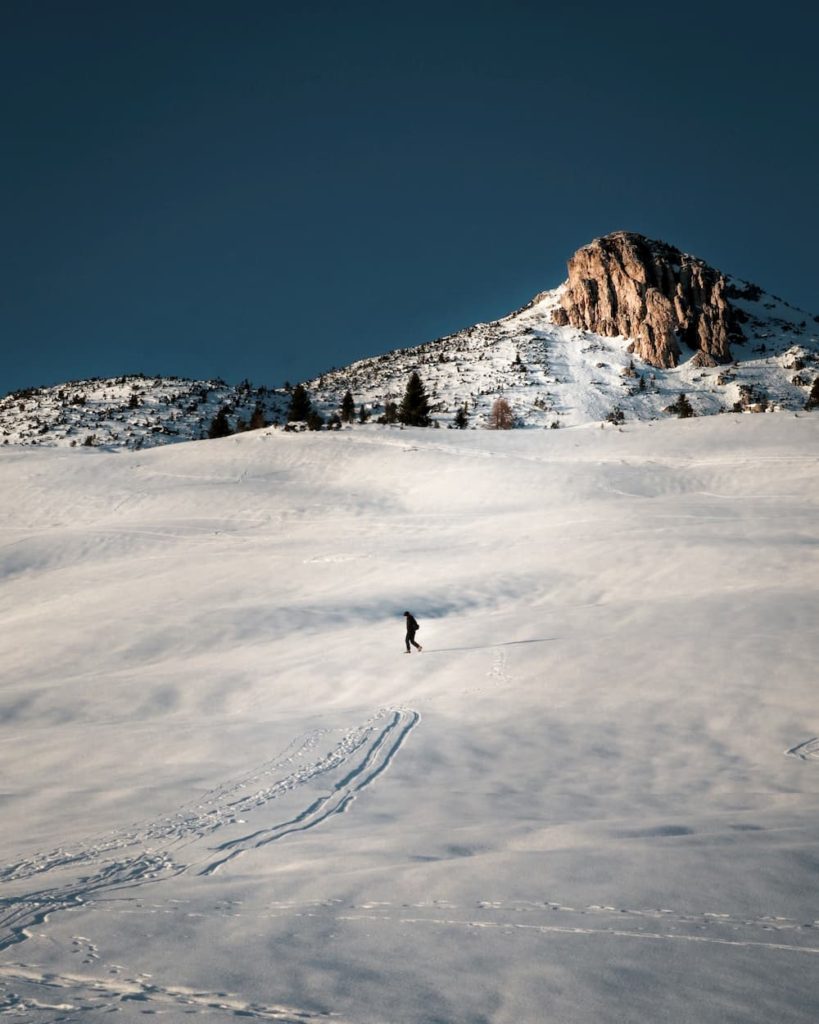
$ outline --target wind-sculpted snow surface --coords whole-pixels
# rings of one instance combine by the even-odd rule
[[[0,1018],[41,1024],[102,1019],[337,1021],[341,1024],[538,1024],[542,1021],[697,1024],[812,1024],[819,1016],[819,834],[815,763],[819,758],[814,668],[819,654],[815,617],[819,556],[819,420],[802,416],[714,417],[607,429],[500,433],[364,428],[337,434],[258,433],[136,452],[6,449],[0,460],[0,549]],[[404,655],[402,612],[409,607],[421,625],[422,654]]]

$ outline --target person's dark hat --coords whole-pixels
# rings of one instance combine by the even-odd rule
[[[410,614],[410,612],[408,611],[406,611],[402,614],[405,616],[409,616]]]

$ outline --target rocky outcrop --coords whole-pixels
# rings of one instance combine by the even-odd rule
[[[693,350],[698,365],[714,365],[731,361],[731,342],[743,340],[738,314],[727,299],[728,280],[719,271],[671,246],[630,232],[617,232],[597,239],[577,251],[568,263],[569,281],[554,315],[555,323],[573,326],[606,336],[623,336],[632,340],[631,351],[646,363],[663,368],[677,366],[684,353],[683,345]]]

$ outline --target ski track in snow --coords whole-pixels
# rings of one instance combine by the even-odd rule
[[[819,954],[819,920],[799,920],[780,915],[744,916],[721,911],[685,911],[663,907],[635,908],[594,903],[576,907],[559,901],[483,900],[461,905],[445,900],[397,904],[387,901],[370,901],[359,904],[346,904],[341,899],[302,902],[272,901],[265,910],[248,910],[236,905],[216,908],[214,912],[236,917],[323,917],[330,910],[335,920],[439,925],[533,930],[665,940],[679,939],[741,946],[748,945],[807,953]],[[788,944],[782,941],[786,937],[815,941],[816,945]],[[185,913],[180,903],[172,909],[154,908],[156,912]],[[579,916],[589,919],[582,927],[574,923]]]
[[[358,793],[367,787],[388,768],[409,733],[419,721],[419,713],[395,711],[375,737],[360,737],[353,744],[351,754],[363,749],[363,757],[341,779],[334,783],[331,792],[318,798],[299,814],[286,821],[221,844],[217,849],[223,854],[199,872],[203,875],[210,875],[234,858],[250,849],[255,849],[277,841],[290,834],[311,829],[335,814],[344,813],[355,799]],[[344,758],[330,767],[337,767],[348,758]],[[329,767],[321,766],[319,772],[329,771]]]
[[[375,922],[404,926],[433,926],[466,929],[499,929],[511,934],[526,932],[662,941],[678,941],[819,955],[819,920],[803,921],[778,915],[746,916],[717,911],[688,912],[666,908],[636,908],[594,904],[574,907],[557,901],[482,900],[464,907],[442,899],[429,902],[394,904],[382,901],[346,906],[340,901],[316,902],[312,904],[272,903],[267,916],[319,917],[332,908],[335,920],[370,925]]]
[[[370,929],[375,925],[405,929],[446,928],[506,936],[510,940],[540,937],[597,940],[695,943],[721,947],[729,956],[732,949],[819,956],[819,921],[802,921],[784,916],[746,916],[717,911],[686,911],[664,907],[635,908],[594,903],[576,907],[557,900],[481,900],[461,905],[445,900],[401,904],[378,900],[349,904],[339,898],[301,902],[273,901],[264,908],[246,908],[240,901],[222,902],[207,910],[208,917],[327,920]],[[0,1015],[22,1016],[31,1021],[56,1019],[39,1015],[59,1011],[68,1014],[58,1020],[83,1020],[70,1014],[114,1013],[138,1005],[144,1013],[160,1013],[182,1006],[186,1015],[234,1017],[305,1024],[328,1019],[343,1024],[335,1012],[306,1010],[247,1001],[233,993],[205,991],[178,986],[162,987],[146,974],[129,975],[120,964],[104,963],[105,976],[47,972],[22,963],[0,964]],[[182,899],[135,908],[134,913],[199,917],[203,912]],[[73,947],[85,966],[99,962],[100,950],[85,936],[74,936]],[[100,912],[122,913],[121,908],[100,906]]]
[[[346,811],[359,793],[373,783],[385,771],[420,718],[418,713],[404,708],[380,711],[364,724],[348,731],[331,749],[312,761],[303,763],[329,730],[318,730],[295,742],[278,758],[211,791],[204,799],[172,816],[109,835],[71,850],[60,849],[30,857],[0,869],[0,884],[79,870],[80,874],[58,884],[15,895],[4,896],[0,886],[0,951],[25,941],[31,929],[59,910],[79,907],[119,890],[128,889],[200,868],[197,873],[206,876],[247,849],[258,848],[293,834],[314,828],[333,815]],[[202,851],[194,846],[221,828],[243,824],[246,818],[279,797],[312,782],[329,783],[330,791],[312,801],[301,813],[216,846],[217,858],[208,853],[206,865],[202,868]],[[179,855],[191,846],[187,861]]]
[[[664,932],[641,929],[625,929],[621,927],[588,927],[542,923],[494,921],[482,919],[459,919],[448,917],[414,917],[404,916],[393,920],[402,925],[425,925],[475,929],[500,929],[508,932],[527,931],[547,935],[551,934],[612,937],[623,939],[688,942],[732,947],[758,949],[814,955],[819,955],[819,946],[810,946],[753,939],[722,937],[715,935],[700,935],[669,931]],[[377,915],[349,915],[338,918],[347,921],[366,920],[369,924],[378,920],[391,920]],[[805,925],[807,929],[813,925]]]
[[[787,756],[792,756],[805,761],[819,760],[819,737],[814,737],[790,749],[785,752]]]

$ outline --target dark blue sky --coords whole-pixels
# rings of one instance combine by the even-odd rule
[[[135,371],[279,384],[504,314],[562,280],[570,253],[594,237],[622,227],[666,240],[813,312],[819,312],[817,168],[819,164],[819,16],[783,2],[763,9],[748,3],[631,4],[518,2],[418,3],[135,0],[5,0],[0,6],[1,184],[0,328],[3,354],[0,393],[34,384]]]

